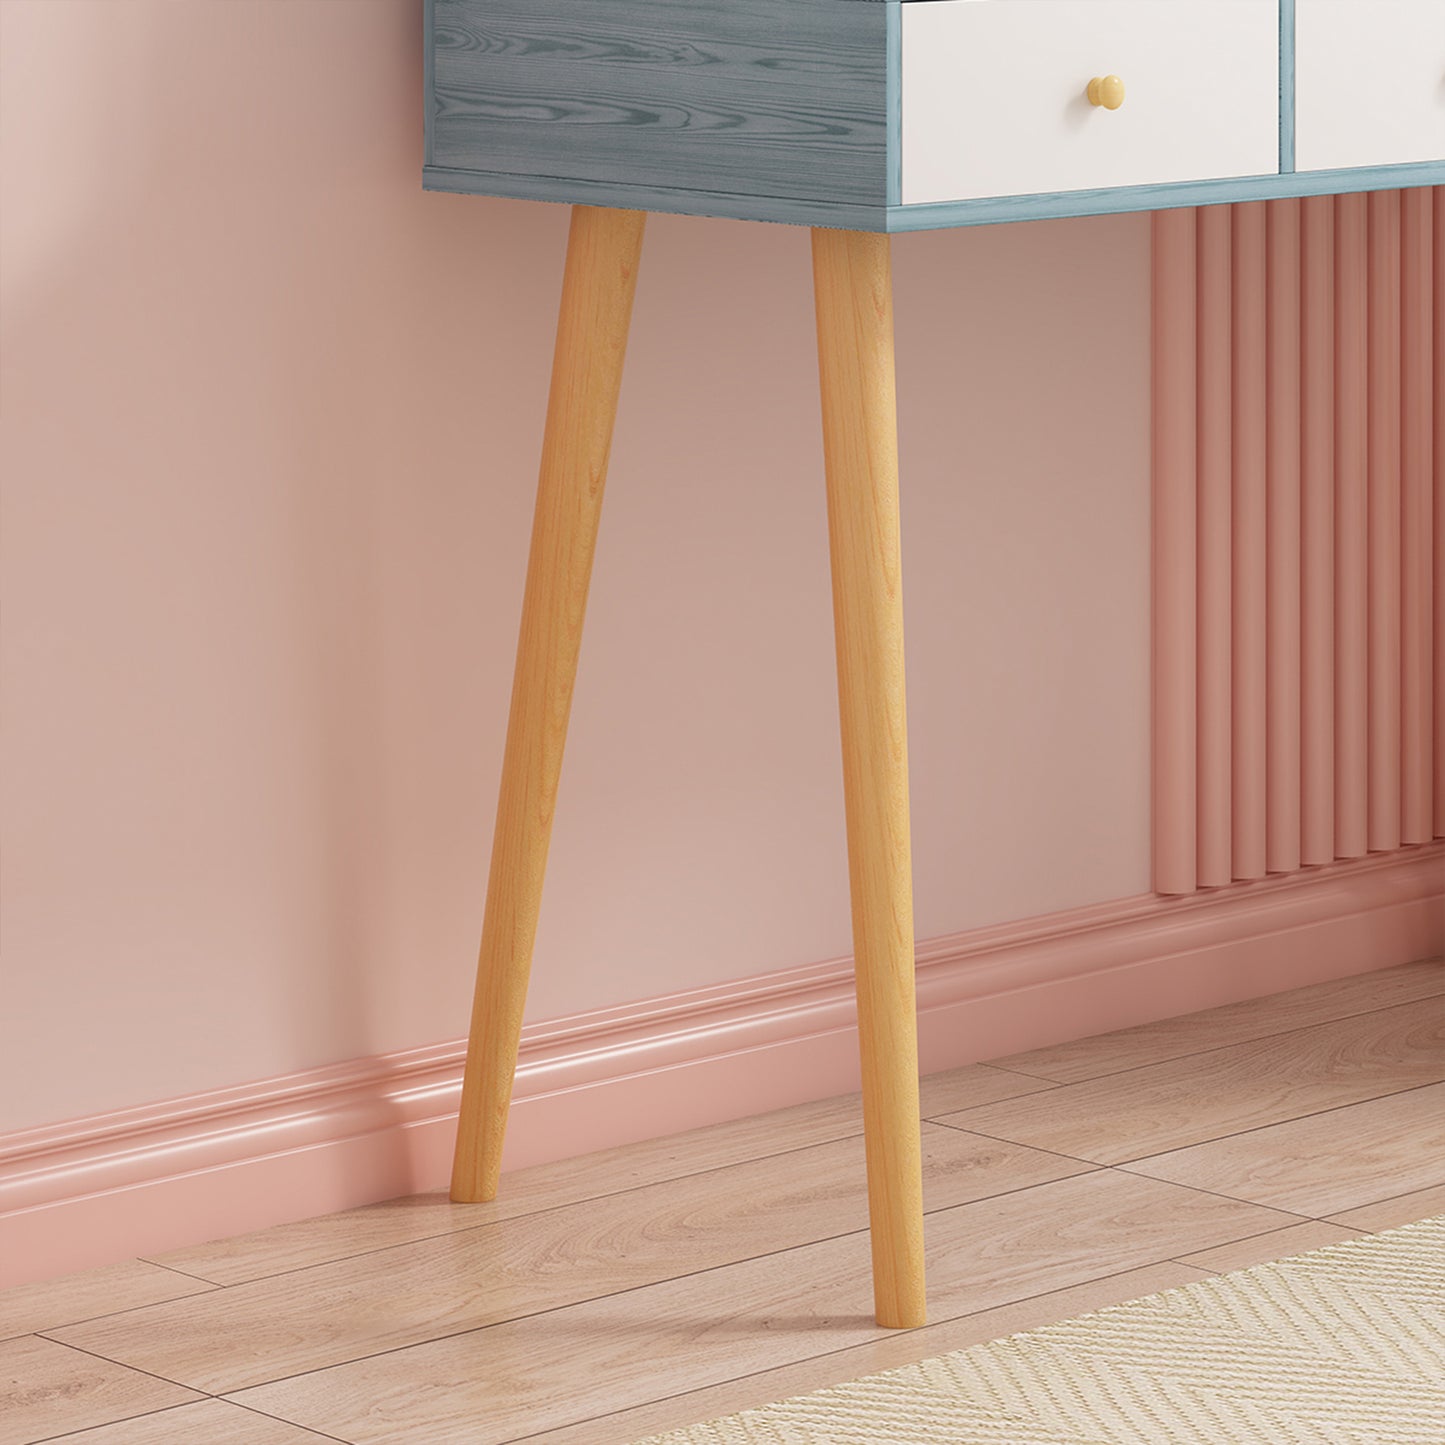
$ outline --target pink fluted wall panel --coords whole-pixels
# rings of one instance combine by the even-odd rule
[[[1216,206],[1198,210],[1198,455],[1197,751],[1198,835],[1197,879],[1201,887],[1223,886],[1232,880],[1232,616],[1232,330],[1231,323],[1232,231],[1230,207]]]
[[[1153,219],[1153,343],[1155,363],[1153,431],[1153,703],[1154,889],[1163,894],[1191,893],[1196,885],[1197,834],[1196,829],[1196,688],[1197,242],[1196,214],[1191,208],[1156,213]]]
[[[1267,430],[1267,554],[1264,562],[1267,617],[1265,669],[1267,732],[1267,753],[1265,762],[1266,872],[1289,872],[1301,866],[1301,446],[1301,202],[1289,199],[1267,208],[1268,265],[1266,283],[1268,373],[1264,396]]]
[[[1241,204],[1197,211],[1197,260],[1156,238],[1155,398],[1157,435],[1179,436],[1192,382],[1197,463],[1196,734],[1173,723],[1156,675],[1156,749],[1173,758],[1198,740],[1197,888],[1428,843],[1439,831],[1441,594],[1440,455],[1441,296],[1440,189]],[[1174,859],[1169,892],[1188,892],[1183,813],[1155,784],[1155,856]],[[1156,653],[1189,625],[1187,601],[1156,592]],[[1196,356],[1184,356],[1159,307],[1193,287],[1196,315],[1167,321],[1196,340]],[[1156,508],[1168,517],[1177,509],[1177,478],[1156,440]]]
[[[1360,857],[1368,851],[1368,702],[1369,570],[1368,441],[1368,198],[1351,194],[1336,201],[1335,400],[1335,705],[1335,855],[1340,858]]]
[[[1334,306],[1335,240],[1334,199],[1314,196],[1303,201],[1301,240],[1301,790],[1301,865],[1318,867],[1335,859],[1334,718],[1335,393],[1334,380],[1335,329]]]
[[[1263,201],[1233,206],[1233,304],[1231,565],[1232,577],[1232,719],[1231,752],[1232,877],[1243,880],[1265,877],[1267,824],[1267,457],[1267,209]]]
[[[1401,842],[1412,845],[1428,842],[1434,835],[1432,773],[1433,695],[1432,545],[1434,530],[1432,487],[1433,436],[1432,413],[1434,365],[1432,326],[1433,298],[1433,198],[1428,188],[1405,191],[1402,200],[1401,287],[1402,346],[1401,435],[1401,786]]]
[[[1433,334],[1434,338],[1434,476],[1433,499],[1434,521],[1433,618],[1434,678],[1434,830],[1436,837],[1445,836],[1445,187],[1434,188]]]
[[[1369,804],[1368,839],[1370,851],[1388,851],[1400,846],[1401,776],[1401,426],[1401,276],[1400,193],[1382,191],[1369,196],[1369,432],[1368,453],[1369,609],[1368,674]]]

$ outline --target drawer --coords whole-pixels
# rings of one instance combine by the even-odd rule
[[[931,0],[902,5],[901,185],[904,204],[1276,173],[1279,167],[1279,20],[1276,0]],[[1125,99],[1117,111],[1091,105],[1086,93],[1091,79],[1114,74],[1124,81]],[[1390,0],[1361,0],[1360,9],[1389,8]],[[1440,0],[1425,0],[1421,8],[1440,8]]]
[[[1445,159],[1445,0],[1296,0],[1296,169],[1309,170],[1370,166]]]

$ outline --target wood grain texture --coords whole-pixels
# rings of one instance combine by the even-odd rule
[[[877,235],[814,229],[812,246],[846,820],[876,1306],[879,1324],[909,1329],[925,1323],[914,939],[901,579],[897,421],[890,241]]]
[[[194,1391],[31,1334],[0,1343],[0,1445],[21,1445],[199,1398]]]
[[[867,1228],[863,1143],[857,1137],[654,1185],[644,1195],[626,1193],[233,1287],[218,1293],[54,1332],[55,1339],[218,1393],[688,1275]],[[927,1204],[935,1210],[1078,1173],[1079,1163],[929,1125],[926,1129]],[[866,1268],[852,1279],[850,1310],[861,1316],[869,1297]]]
[[[132,1260],[54,1280],[0,1289],[0,1339],[42,1331],[123,1310],[207,1291],[215,1287],[204,1281],[140,1260]]]
[[[296,1335],[350,1329],[364,1352],[376,1334],[356,1318],[414,1325],[423,1342],[402,1352],[419,1370],[371,1358],[289,1383],[344,1397],[337,1409],[375,1418],[368,1439],[485,1440],[488,1431],[545,1445],[628,1445],[641,1436],[1140,1296],[1220,1270],[1297,1252],[1336,1233],[1383,1229],[1445,1211],[1445,1182],[1340,1213],[1327,1225],[1119,1170],[1052,1176],[1065,1161],[956,1132],[942,1150],[932,1129],[925,1159],[936,1324],[909,1334],[875,1329],[866,1312],[868,1250],[859,1173],[861,1106],[856,1096],[510,1175],[530,1217],[391,1248],[325,1268],[302,1268],[296,1248],[369,1248],[386,1240],[366,1210],[321,1221],[310,1240],[280,1229],[268,1259],[264,1236],[240,1241],[230,1263],[295,1268],[294,1275],[134,1310],[135,1340],[188,1351],[223,1377],[239,1347],[260,1352],[260,1374],[281,1374],[295,1357]],[[1389,970],[1279,996],[1111,1036],[1101,1056],[1168,1109],[1180,1079],[1149,1066],[1161,1046],[1207,1055],[1315,1018],[1337,1009],[1363,1052],[1398,1058],[1403,1078],[1415,1065],[1380,1029],[1369,1005],[1399,1005],[1408,990],[1445,984],[1445,964]],[[169,1441],[294,1445],[319,1437],[229,1403],[136,1404],[133,1373],[88,1355],[60,1356],[37,1346],[11,1356],[0,1392],[25,1409],[63,1387],[68,1399],[97,1407],[77,1420],[126,1419],[67,1437],[102,1445],[165,1445]],[[1331,1120],[1352,1120],[1355,1136],[1376,1134],[1366,1110],[1397,1107],[1411,1096],[1401,1094],[1248,1135],[1277,1145],[1259,1173],[1323,1157],[1297,1130],[1339,1129]],[[968,1068],[923,1081],[925,1111],[977,1104],[1029,1079],[997,1069]],[[515,1321],[470,1329],[468,1310],[567,1298],[568,1275],[580,1268],[621,1291]],[[1408,1164],[1439,1159],[1437,1110],[1415,1109],[1416,1134],[1394,1127],[1395,1154]],[[710,1269],[706,1244],[720,1224],[760,1251],[782,1238],[809,1243]],[[657,1277],[685,1261],[688,1272],[665,1280],[607,1262],[640,1247]],[[137,1275],[118,1272],[102,1307],[131,1308]],[[473,1210],[439,1211],[436,1199],[416,1201],[419,1216],[447,1228]],[[60,1293],[105,1282],[100,1274],[56,1284]],[[431,1328],[462,1332],[433,1346]],[[510,1255],[504,1243],[520,1229],[525,1241]],[[1132,1131],[1135,1116],[1119,1113],[1116,1127]]]
[[[1331,1217],[1332,1222],[1373,1232],[1386,1230],[1445,1213],[1445,1183],[1443,1183],[1345,1211]]]
[[[1126,1271],[971,1314],[903,1334],[881,1335],[869,1342],[822,1356],[736,1378],[716,1385],[528,1437],[526,1445],[632,1445],[641,1438],[723,1416],[977,1344],[1149,1294],[1191,1283],[1207,1276],[1207,1271],[1173,1262]]]
[[[1445,1079],[1445,1008],[1434,998],[1211,1051],[1060,1088],[1050,1094],[969,1109],[942,1119],[959,1127],[1096,1162],[1115,1164],[1198,1143],[1226,1134],[1270,1125]]]
[[[860,1232],[591,1302],[240,1392],[239,1401],[363,1445],[434,1445],[464,1439],[471,1445],[491,1445],[641,1404],[655,1396],[659,1360],[666,1360],[667,1387],[678,1393],[874,1340],[880,1331],[858,1305],[858,1283],[867,1276],[867,1237]],[[1134,1176],[1102,1171],[1006,1197],[945,1210],[930,1218],[930,1311],[939,1322],[1149,1264],[1292,1222],[1287,1215]]]
[[[433,163],[454,169],[835,202],[886,204],[886,46],[884,5],[805,0],[588,0],[432,0],[435,88],[429,100]]]
[[[423,172],[423,188],[436,191],[569,204],[583,204],[677,214],[811,226],[818,225],[883,232],[889,229],[887,209],[879,205],[802,200],[786,197],[757,196],[708,190],[543,177],[455,167],[429,166]],[[846,0],[846,3],[871,3],[871,0]]]
[[[1228,1273],[1321,1248],[1358,1236],[1362,1231],[1312,1220],[1208,1249],[1180,1256],[1178,1262],[1213,1273]]]
[[[1072,1083],[1367,1013],[1417,1000],[1445,995],[1445,960],[1433,959],[1349,977],[1065,1043],[999,1060],[1001,1067],[1065,1083]]]
[[[472,1203],[494,1198],[497,1188],[540,903],[645,224],[645,214],[577,206],[572,215],[480,948],[451,1185],[451,1198]]]
[[[85,1430],[64,1437],[65,1445],[316,1445],[331,1438],[222,1400],[205,1400]]]
[[[1445,1083],[1393,1094],[1349,1107],[1335,1109],[1139,1161],[1128,1166],[1132,1171],[1315,1217],[1329,1216],[1385,1198],[1445,1182]]]
[[[156,1256],[156,1262],[226,1286],[545,1211],[862,1134],[861,1096],[855,1093],[504,1173],[498,1199],[479,1205],[456,1205],[440,1194],[416,1195],[285,1224]],[[920,1083],[922,1112],[935,1114],[1055,1087],[1050,1082],[980,1064],[926,1076]]]

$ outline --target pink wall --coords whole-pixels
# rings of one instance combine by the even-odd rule
[[[3,498],[3,954],[0,958],[0,1132],[456,1037],[465,1028],[566,219],[560,207],[426,195],[420,190],[420,0],[4,0],[0,7]],[[657,217],[648,237],[529,1011],[534,1020],[836,957],[849,943],[807,240],[797,229]],[[1149,225],[1127,217],[899,238],[896,249],[918,929],[924,937],[1140,893],[1148,887],[1148,511]]]

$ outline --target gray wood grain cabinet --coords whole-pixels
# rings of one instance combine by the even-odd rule
[[[549,0],[427,0],[426,184],[438,189],[881,231],[1437,183],[1445,168],[1445,0]],[[1122,76],[1122,105],[1090,103],[1090,81]],[[1355,75],[1369,96],[1348,96]]]
[[[453,1171],[452,1199],[471,1203],[495,1196],[646,211],[793,223],[811,227],[862,1079],[874,1303],[880,1325],[924,1324],[923,1223],[898,507],[898,470],[889,232],[985,222],[1445,184],[1445,0],[425,0],[426,185],[434,189],[570,203],[573,208]],[[1171,234],[1195,236],[1188,214],[1159,222]]]
[[[651,208],[799,220],[835,215],[841,224],[886,205],[885,4],[877,0],[436,0],[431,4],[429,183],[444,188],[490,190],[554,199],[628,201]]]

